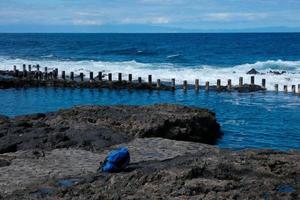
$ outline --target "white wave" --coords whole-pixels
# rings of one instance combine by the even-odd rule
[[[55,56],[51,54],[50,54],[49,55],[41,56],[41,58],[51,58]]]
[[[246,69],[246,70],[250,68],[254,68],[259,71],[262,70],[266,71],[275,70],[291,71],[295,70],[299,72],[300,72],[300,61],[291,61],[273,60],[269,60],[263,62],[259,61],[253,64],[245,64],[236,66],[236,68]]]
[[[182,55],[178,54],[173,54],[175,55],[170,55],[166,57],[169,59],[179,57]]]
[[[0,69],[5,70],[11,70],[13,65],[17,65],[20,70],[23,64],[29,64],[34,65],[38,64],[42,67],[57,68],[61,71],[65,70],[67,74],[73,71],[76,73],[82,72],[88,74],[89,71],[93,71],[95,75],[100,71],[107,73],[113,73],[113,78],[117,78],[117,73],[122,72],[126,77],[129,73],[133,74],[133,78],[136,79],[140,76],[146,80],[148,75],[152,74],[153,80],[160,79],[163,81],[169,81],[174,77],[179,85],[185,80],[192,84],[194,83],[195,79],[200,79],[200,84],[204,85],[206,81],[210,81],[211,85],[215,85],[217,79],[222,79],[222,85],[226,84],[228,79],[232,79],[232,84],[237,85],[239,77],[244,77],[244,82],[249,84],[251,75],[247,75],[246,72],[253,68],[254,68],[265,75],[255,75],[257,84],[261,84],[261,79],[264,78],[267,80],[267,90],[273,90],[275,84],[280,84],[280,90],[283,90],[283,85],[288,85],[290,91],[291,85],[300,85],[300,61],[281,61],[283,60],[258,62],[251,64],[246,64],[229,67],[210,66],[204,65],[190,67],[184,66],[180,66],[169,63],[140,63],[135,61],[117,62],[108,62],[88,60],[79,61],[41,60],[40,61],[19,59],[11,59],[3,57],[0,57]],[[270,70],[287,71],[287,73],[280,75],[276,75],[268,73]]]

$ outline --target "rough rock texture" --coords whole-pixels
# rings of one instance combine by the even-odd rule
[[[83,150],[67,149],[61,149],[44,152],[43,156],[33,156],[32,152],[28,151],[1,155],[11,159],[11,165],[0,169],[0,193],[4,199],[132,199],[299,199],[300,189],[300,152],[281,152],[262,150],[251,150],[234,152],[203,144],[190,142],[186,142],[157,138],[140,138],[127,143],[111,147],[102,152],[96,153]],[[132,157],[131,164],[125,172],[110,174],[101,174],[96,172],[99,165],[99,161],[103,160],[109,149],[113,149],[123,145],[128,147]]]
[[[220,135],[219,126],[215,119],[214,114],[206,110],[172,105],[158,105],[154,106],[91,106],[77,107],[52,113],[23,116],[12,119],[0,116],[0,199],[148,199],[300,199],[300,151],[283,152],[266,150],[254,150],[232,151],[197,142],[214,143]],[[122,146],[128,147],[131,157],[131,163],[124,172],[111,174],[96,172],[109,151]],[[196,142],[178,141],[187,140]]]
[[[214,144],[221,135],[219,125],[216,121],[214,113],[204,109],[193,108],[175,105],[157,105],[155,106],[94,106],[74,107],[74,108],[46,114],[39,114],[17,117],[10,120],[4,119],[0,125],[0,153],[12,152],[35,148],[48,150],[58,148],[77,147],[88,150],[99,150],[105,147],[128,141],[136,137],[160,137],[178,140],[201,142],[210,144]]]

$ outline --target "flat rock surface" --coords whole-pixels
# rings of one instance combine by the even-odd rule
[[[114,149],[123,146],[128,147],[131,155],[131,163],[136,164],[147,161],[160,161],[170,159],[190,153],[194,153],[198,152],[202,149],[206,148],[214,150],[214,148],[197,143],[183,142],[177,142],[173,140],[169,140],[158,138],[150,138],[148,139],[136,139],[128,143],[113,146],[101,152],[93,153],[94,152],[78,149],[55,149],[51,151],[19,151],[15,153],[8,153],[0,155],[0,159],[9,162],[10,164],[6,166],[0,167],[0,192],[5,193],[10,193],[18,189],[23,189],[30,185],[36,184],[40,184],[50,179],[56,179],[68,177],[84,176],[84,175],[96,172],[100,165],[100,162],[104,160],[110,149]]]
[[[0,194],[7,199],[137,199],[252,199],[298,199],[300,192],[300,152],[279,152],[267,150],[250,150],[233,152],[228,150],[223,150],[213,146],[191,142],[186,142],[157,138],[140,138],[127,143],[116,145],[98,153],[77,149],[57,149],[49,151],[36,153],[30,151],[2,154],[0,158],[10,160],[11,165],[0,168]],[[120,146],[128,146],[131,156],[131,163],[125,172],[109,174],[97,172],[99,162],[103,161],[109,150],[114,149]]]

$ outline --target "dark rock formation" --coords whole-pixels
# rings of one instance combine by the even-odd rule
[[[275,75],[281,75],[286,73],[286,71],[271,71],[267,72]]]
[[[250,84],[244,84],[243,87],[236,86],[232,87],[239,92],[254,92],[261,91],[265,91],[266,89],[259,85],[255,85],[254,83],[254,85]]]
[[[4,159],[0,159],[0,167],[9,166],[10,164],[10,162],[9,161]]]
[[[251,75],[260,74],[256,69],[252,68],[251,70],[246,73],[247,74]]]
[[[12,152],[23,150],[36,148],[49,150],[50,149],[76,147],[89,150],[99,150],[111,145],[128,141],[136,137],[160,137],[178,140],[201,142],[210,144],[214,144],[221,135],[219,125],[216,121],[214,113],[204,109],[192,108],[174,105],[158,105],[154,106],[95,106],[75,107],[71,109],[45,114],[39,114],[17,117],[13,119],[0,120],[0,137],[0,153]]]

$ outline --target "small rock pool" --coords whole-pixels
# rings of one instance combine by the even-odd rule
[[[250,148],[267,148],[283,150],[300,149],[300,95],[269,92],[243,93],[231,92],[233,93],[223,93],[199,91],[198,93],[193,90],[185,92],[178,90],[174,92],[168,91],[131,91],[125,90],[93,89],[41,88],[30,88],[26,89],[12,89],[0,90],[0,115],[14,116],[42,112],[55,111],[62,108],[69,108],[76,105],[89,105],[91,104],[104,105],[127,104],[132,105],[145,105],[159,103],[174,103],[206,108],[210,109],[216,113],[217,119],[220,123],[224,134],[223,138],[219,141],[218,146],[225,148],[239,149]]]

